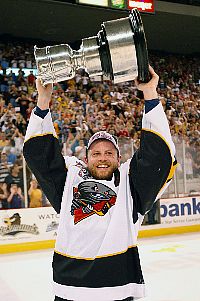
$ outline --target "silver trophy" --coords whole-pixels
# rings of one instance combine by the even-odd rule
[[[73,50],[68,44],[63,44],[38,48],[35,46],[34,51],[38,72],[38,77],[42,80],[43,84],[54,83],[70,79],[74,77],[78,69],[83,68],[88,72],[90,76],[103,75],[107,76],[116,83],[137,79],[142,82],[146,82],[148,79],[148,55],[145,36],[142,21],[139,13],[137,9],[133,9],[128,17],[105,22],[101,25],[101,29],[96,36],[82,39],[82,43],[80,49],[77,51]]]

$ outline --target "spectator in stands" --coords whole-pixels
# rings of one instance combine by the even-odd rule
[[[75,76],[74,81],[75,79],[76,88],[79,89],[82,81],[81,71],[79,70],[78,70]],[[72,85],[70,85],[69,81],[68,83],[68,87],[72,87]]]
[[[83,161],[85,159],[86,153],[86,147],[84,143],[84,141],[80,136],[80,139],[78,141],[79,145],[75,147],[75,150],[74,155],[78,158]]]
[[[5,108],[5,100],[3,94],[0,94],[0,116],[2,116],[4,112]]]
[[[6,138],[6,134],[1,132],[0,135],[0,150],[4,150],[2,149],[9,144],[9,141],[7,137]]]
[[[40,188],[38,188],[38,184],[36,180],[32,179],[34,180],[31,180],[30,185],[30,189],[29,187],[28,193],[30,200],[29,207],[31,208],[42,207],[42,192]]]
[[[15,152],[18,156],[19,155],[22,153],[22,149],[24,140],[24,136],[23,135],[20,131],[19,128],[16,128],[14,133],[12,137],[11,138],[11,142],[13,139],[14,143]],[[16,120],[16,126],[18,121],[18,116]],[[16,115],[19,116],[21,115]]]
[[[7,184],[8,188],[9,189],[10,189],[12,184],[17,184],[17,186],[21,188],[23,191],[23,180],[20,174],[20,171],[21,167],[17,164],[15,163],[14,165],[10,167],[10,171],[8,176],[5,179],[5,183]]]
[[[5,178],[9,175],[9,170],[12,165],[11,162],[8,162],[7,154],[5,153],[1,153],[0,160],[0,183],[4,183],[5,182]]]
[[[74,138],[74,135],[70,132],[68,137],[66,141],[65,149],[64,153],[66,154],[64,155],[72,156],[75,150],[75,147],[79,145],[78,144],[79,135],[76,135]]]
[[[12,108],[11,104],[7,104],[9,105],[4,105],[4,108],[2,113],[3,113],[0,119],[0,122],[2,127],[2,131],[5,131],[5,129],[3,129],[3,127],[5,123],[13,120],[14,118],[11,113],[12,113]]]
[[[23,208],[24,206],[24,196],[23,196],[21,188],[16,184],[12,184],[10,190],[10,194],[7,199],[8,203],[10,209],[14,209]]]
[[[69,122],[70,124],[69,118],[64,118],[63,121],[61,128],[62,140],[64,142],[66,142],[69,135],[70,130],[69,127]]]
[[[32,58],[30,54],[31,53],[29,53],[26,58],[26,68],[32,68],[33,67],[32,64]]]
[[[29,102],[28,107],[26,111],[26,112],[27,121],[29,121],[31,113],[34,108],[34,103],[33,102]]]
[[[1,183],[0,181],[0,210],[7,209],[8,209],[8,204],[7,199],[8,195],[7,184],[5,183]]]
[[[14,122],[19,132],[17,132],[17,134],[13,137],[21,138],[17,140],[19,141],[18,142],[22,139],[23,139],[25,132],[27,123],[25,119],[23,117],[20,112],[16,112],[16,118],[15,122]],[[18,145],[16,142],[16,139],[14,138],[16,144],[16,148]]]
[[[20,112],[24,119],[26,120],[27,118],[27,110],[29,106],[30,99],[27,94],[28,93],[22,92],[20,97],[17,98],[16,101],[19,105],[20,109]]]
[[[9,140],[9,142],[12,137],[14,133],[16,128],[12,122],[12,121],[9,120],[9,121],[4,124],[4,132],[8,140]]]
[[[19,91],[15,84],[13,84],[10,86],[8,99],[11,104],[14,108],[17,106],[16,99],[18,99],[19,95]]]
[[[6,70],[9,66],[9,61],[4,57],[2,57],[1,63],[1,67],[4,72],[5,75]]]
[[[16,159],[17,154],[18,155],[17,151],[15,147],[15,141],[12,139],[10,139],[8,145],[3,148],[2,152],[5,153],[3,152],[7,153],[7,151],[10,155],[12,162],[13,164]],[[15,155],[15,157],[11,156],[14,155]]]
[[[9,89],[8,82],[8,78],[5,74],[1,80],[1,83],[0,88],[1,92],[6,94],[7,93]]]
[[[82,77],[82,81],[83,89],[85,89],[87,91],[89,87],[88,84],[89,86],[89,77],[87,73],[85,72],[83,76]]]
[[[17,60],[14,58],[13,58],[10,63],[11,67],[13,68],[17,68]]]
[[[35,77],[32,70],[31,72],[30,70],[30,73],[27,78],[28,85],[34,85],[35,81]]]
[[[17,158],[17,156],[13,153],[9,151],[11,150],[7,148],[5,151],[2,151],[3,155],[5,153],[7,157],[7,162],[12,165],[14,164]],[[10,141],[9,142],[10,144]]]

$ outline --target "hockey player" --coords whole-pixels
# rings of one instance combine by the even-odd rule
[[[145,108],[142,121],[142,129],[140,147],[131,159],[120,165],[120,151],[116,139],[108,133],[104,132],[95,133],[89,140],[85,161],[83,162],[74,157],[63,157],[61,153],[49,110],[49,104],[52,92],[52,84],[43,87],[37,79],[38,100],[37,107],[33,110],[26,133],[24,148],[24,154],[26,161],[55,210],[60,214],[60,219],[53,260],[53,284],[55,295],[55,300],[97,301],[133,300],[145,297],[145,286],[141,269],[137,245],[137,237],[144,215],[148,212],[170,182],[176,166],[175,149],[171,137],[168,122],[157,94],[158,76],[150,66],[151,81],[144,84],[137,83],[139,90],[143,91],[145,102]]]

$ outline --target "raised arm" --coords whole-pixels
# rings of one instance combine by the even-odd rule
[[[49,84],[45,87],[43,87],[39,79],[36,80],[36,85],[38,92],[38,98],[37,107],[32,112],[25,137],[25,141],[23,149],[23,153],[27,163],[37,180],[49,201],[57,212],[60,212],[62,198],[67,172],[64,159],[61,153],[60,147],[52,121],[49,109],[49,104],[51,99],[52,89],[52,84]]]
[[[156,89],[158,84],[159,77],[154,71],[152,67],[149,68],[151,79],[147,84],[142,84],[136,83],[139,90],[143,91],[145,102],[145,110],[143,115],[141,137],[139,150],[134,155],[130,163],[130,185],[131,191],[134,201],[134,209],[133,216],[135,222],[137,219],[137,213],[144,215],[152,206],[156,199],[158,199],[167,187],[174,173],[177,163],[175,157],[175,147],[172,140],[169,127],[168,122],[161,103],[159,101]]]

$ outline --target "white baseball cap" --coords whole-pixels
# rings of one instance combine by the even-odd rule
[[[89,141],[87,147],[87,149],[89,149],[92,143],[96,141],[96,140],[103,139],[107,140],[113,143],[113,144],[120,154],[120,150],[117,142],[117,139],[113,136],[107,132],[105,131],[100,131],[96,133],[89,139]]]

